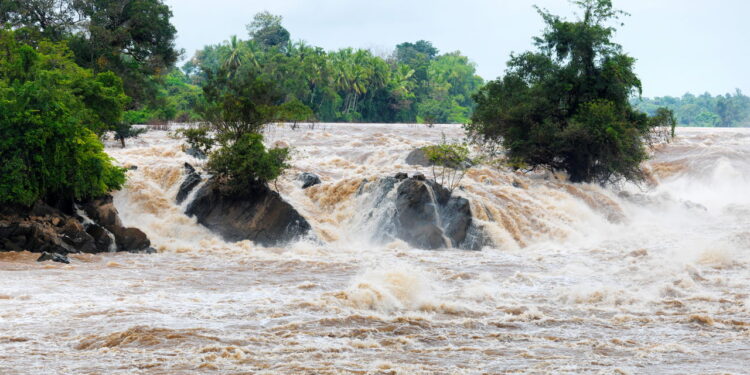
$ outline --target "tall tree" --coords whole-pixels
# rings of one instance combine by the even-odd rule
[[[578,0],[572,2],[582,9],[579,20],[568,21],[547,11],[536,8],[546,24],[545,32],[534,40],[538,51],[511,56],[505,76],[486,85],[475,97],[477,108],[467,129],[469,133],[486,142],[501,142],[511,162],[536,167],[540,166],[567,171],[573,182],[594,181],[603,183],[623,178],[637,180],[642,178],[640,163],[647,158],[646,142],[653,128],[663,126],[674,127],[674,118],[669,111],[661,111],[659,115],[652,118],[633,109],[629,101],[630,95],[641,93],[641,83],[633,70],[635,59],[622,52],[621,46],[611,41],[615,28],[609,25],[624,13],[613,8],[611,0]]]
[[[255,15],[252,22],[247,27],[249,36],[260,45],[266,48],[276,47],[285,48],[290,40],[290,34],[281,24],[282,20],[281,16],[271,14],[267,10]]]
[[[67,41],[76,58],[77,63],[96,72],[113,71],[123,79],[125,91],[133,100],[130,106],[136,106],[154,97],[156,92],[153,77],[168,73],[181,54],[175,47],[176,30],[170,22],[172,11],[160,0],[1,0],[0,5],[0,21],[8,22],[15,28],[23,27],[53,41]]]

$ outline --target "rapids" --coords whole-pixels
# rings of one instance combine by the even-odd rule
[[[31,253],[0,253],[0,374],[434,374],[526,373],[591,374],[666,374],[747,373],[750,363],[750,130],[679,129],[675,142],[660,148],[648,164],[652,185],[604,188],[594,185],[572,185],[553,175],[524,175],[483,167],[470,170],[457,193],[471,201],[474,218],[497,245],[480,251],[428,251],[411,249],[400,240],[373,246],[373,215],[387,214],[387,205],[374,206],[370,196],[356,193],[363,181],[400,172],[432,174],[430,169],[406,165],[404,159],[413,148],[463,136],[460,126],[320,124],[314,129],[269,128],[267,142],[293,146],[293,169],[278,181],[276,188],[311,224],[315,235],[283,248],[261,248],[249,242],[226,243],[182,213],[187,203],[174,204],[185,161],[200,167],[201,162],[181,152],[180,142],[163,131],[151,131],[122,149],[112,142],[106,150],[124,166],[133,165],[126,188],[114,195],[123,223],[146,231],[158,255],[113,254],[71,255],[71,265],[39,264]],[[302,191],[294,177],[299,171],[318,174],[324,183]]]

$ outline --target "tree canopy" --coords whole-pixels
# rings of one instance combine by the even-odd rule
[[[376,56],[369,50],[345,48],[334,51],[327,51],[301,41],[291,42],[288,31],[281,25],[282,17],[263,12],[256,15],[248,28],[250,40],[243,40],[234,36],[222,44],[207,46],[198,52],[183,68],[195,85],[204,85],[208,74],[221,68],[237,68],[244,65],[255,66],[266,81],[274,83],[283,97],[283,102],[294,103],[286,106],[305,116],[293,116],[292,120],[305,117],[313,117],[320,121],[377,122],[438,122],[467,123],[474,106],[471,97],[484,82],[476,73],[474,64],[457,51],[440,55],[438,50],[428,41],[399,44],[391,56]],[[310,109],[311,115],[301,105]]]
[[[641,93],[641,82],[633,71],[635,60],[623,52],[621,46],[611,40],[616,29],[610,24],[625,13],[614,9],[610,0],[580,0],[572,2],[582,10],[577,20],[569,21],[542,9],[536,8],[547,26],[541,35],[533,40],[537,50],[511,56],[506,73],[503,77],[489,83],[474,96],[477,107],[467,131],[479,141],[501,143],[507,152],[507,156],[514,165],[538,166],[567,171],[572,181],[595,181],[603,183],[623,178],[635,180],[642,178],[640,163],[648,157],[646,141],[654,128],[675,126],[671,113],[651,118],[631,108],[630,97]]]
[[[76,65],[70,52],[63,44],[41,41],[34,46],[18,41],[14,32],[0,29],[0,124],[0,194],[0,204],[15,203],[30,205],[41,198],[49,201],[83,199],[97,196],[122,186],[125,178],[123,170],[113,165],[112,160],[105,154],[101,143],[95,132],[110,128],[120,120],[127,98],[123,93],[121,80],[111,72],[97,74]]]
[[[3,0],[0,4],[0,23],[10,24],[12,28],[21,30],[26,42],[33,43],[38,40],[65,41],[73,52],[77,63],[96,72],[113,71],[123,80],[125,93],[132,98],[130,107],[136,107],[155,97],[156,92],[154,78],[167,73],[182,53],[175,48],[176,28],[170,23],[171,9],[160,0]]]

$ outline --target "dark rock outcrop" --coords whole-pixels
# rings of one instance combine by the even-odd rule
[[[312,186],[316,185],[321,184],[321,182],[320,178],[316,175],[312,173],[306,172],[299,174],[296,179],[302,182],[302,189],[306,189]]]
[[[432,164],[428,158],[426,152],[424,148],[419,148],[410,152],[407,156],[405,162],[410,165],[431,166]]]
[[[129,251],[133,252],[150,251],[150,241],[144,233],[137,229],[123,227],[111,197],[108,195],[101,198],[75,204],[71,203],[68,209],[54,207],[39,201],[30,208],[12,205],[0,208],[0,251],[27,251],[53,254],[84,253],[95,253],[113,251]],[[69,206],[57,204],[61,207]]]
[[[417,248],[426,249],[456,248],[478,250],[489,243],[481,228],[474,225],[469,201],[465,198],[453,195],[449,190],[431,180],[425,180],[423,176],[416,176],[411,178],[400,180],[393,177],[383,178],[370,183],[375,185],[365,190],[364,183],[357,194],[372,194],[372,198],[366,201],[372,202],[374,210],[392,203],[392,209],[384,210],[376,217],[371,214],[369,219],[377,221],[376,240],[386,241],[390,238],[398,238]],[[390,193],[396,188],[395,194]]]
[[[271,246],[283,244],[307,234],[311,229],[309,224],[292,206],[282,199],[280,195],[266,186],[260,184],[250,187],[245,191],[240,193],[227,191],[214,181],[210,180],[203,185],[185,211],[188,216],[195,216],[200,224],[221,235],[225,240],[230,241],[250,240],[264,246]]]
[[[61,263],[68,264],[71,262],[70,261],[66,255],[57,253],[52,253],[44,252],[37,260],[37,262],[51,261]]]
[[[208,159],[207,158],[207,156],[201,151],[197,149],[191,147],[184,150],[185,153],[197,159],[202,160]]]
[[[186,176],[179,188],[176,200],[179,205],[187,198],[190,193],[202,180],[201,175],[197,172],[193,166],[188,163],[184,163],[184,168]]]
[[[116,247],[116,251],[140,252],[149,251],[151,243],[147,236],[140,229],[134,228],[127,228],[123,226],[113,202],[111,194],[106,196],[79,204],[88,217],[96,224],[102,227],[114,235]]]
[[[398,180],[403,180],[408,178],[408,174],[403,172],[398,172],[400,173],[395,173],[397,174],[393,177]]]

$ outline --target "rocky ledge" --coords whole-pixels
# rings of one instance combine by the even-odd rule
[[[64,255],[72,253],[95,253],[120,251],[137,252],[154,252],[147,236],[140,229],[124,227],[114,206],[111,195],[84,202],[64,204],[54,207],[39,201],[31,207],[12,205],[0,208],[0,251],[25,251]],[[58,258],[52,256],[47,258]]]
[[[202,185],[188,204],[185,213],[189,216],[196,217],[198,222],[227,241],[236,241],[249,240],[263,246],[275,246],[282,245],[308,234],[311,228],[308,222],[288,203],[277,193],[264,184],[249,186],[242,192],[228,191],[212,178]],[[185,199],[199,184],[201,176],[192,168],[185,167],[186,177],[178,193],[178,199]]]

